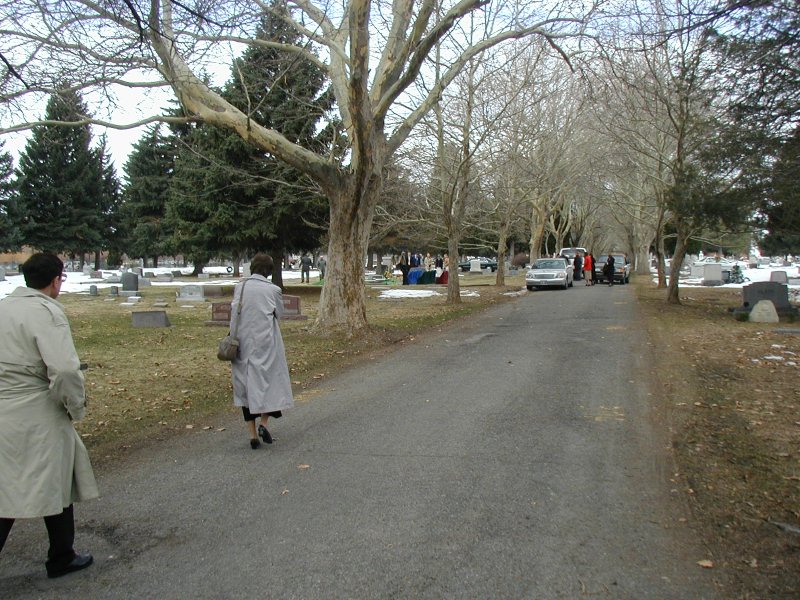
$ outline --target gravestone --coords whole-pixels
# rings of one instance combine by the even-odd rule
[[[0,267],[0,281],[6,281],[6,273],[5,269]]]
[[[119,296],[119,290],[118,286],[111,286],[109,291],[110,295],[110,296],[115,297]]]
[[[170,273],[164,273],[156,276],[156,281],[161,282],[173,282],[174,278],[174,276]]]
[[[472,273],[478,273],[482,272],[479,259],[472,259],[474,260],[470,260],[470,267],[469,272]]]
[[[90,276],[90,278],[95,279],[101,279],[103,278],[102,271],[95,270],[97,271],[91,271]]]
[[[215,302],[211,304],[211,321],[205,321],[206,325],[215,326],[230,326],[231,310],[231,302]]]
[[[174,277],[178,277],[182,276],[182,272],[179,270],[174,270],[170,272],[173,276]]]
[[[308,318],[307,316],[301,314],[300,303],[300,297],[287,295],[283,295],[283,305],[284,309],[281,318],[288,320],[304,320]]]
[[[693,278],[703,278],[705,274],[705,264],[691,264],[690,271],[690,276]]]
[[[723,285],[724,282],[722,272],[722,265],[718,263],[704,264],[703,285],[706,286],[714,286]]]
[[[122,291],[138,291],[138,284],[139,276],[135,273],[130,272],[126,272],[121,275]]]
[[[92,268],[89,264],[85,264],[82,269],[82,274],[83,272],[84,276],[90,277],[92,272]]]
[[[750,312],[749,322],[766,323],[779,323],[779,317],[775,305],[769,300],[759,300]]]
[[[143,268],[141,267],[134,267],[131,269],[131,273],[132,272],[139,276],[143,276]]]
[[[89,292],[90,296],[98,296],[98,290],[97,285],[90,285],[89,290]]]
[[[191,302],[204,302],[205,298],[203,292],[203,286],[192,284],[190,285],[182,286],[178,293],[178,298],[180,301]]]
[[[140,287],[144,287],[151,286],[152,282],[149,278],[145,277],[141,277],[140,279],[139,277],[138,283]]]
[[[162,311],[136,311],[132,312],[132,324],[134,328],[163,327],[170,327],[171,325],[167,316],[166,311],[160,310]]]
[[[210,279],[210,274],[206,273],[201,273],[197,275],[198,279]]]
[[[770,300],[779,315],[796,315],[798,310],[790,304],[788,294],[788,286],[777,282],[766,281],[762,282],[758,282],[747,285],[742,288],[743,306],[735,310],[734,313],[749,312],[761,300]]]
[[[150,272],[148,271],[143,273],[143,276],[149,278],[154,278],[155,276],[154,272]]]
[[[781,270],[771,271],[770,278],[770,282],[776,282],[782,284],[788,284],[788,272]]]
[[[203,293],[206,298],[211,297],[222,297],[224,294],[224,289],[220,286],[215,286],[209,285],[207,286],[203,286]]]

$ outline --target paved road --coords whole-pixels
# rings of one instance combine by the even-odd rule
[[[580,281],[572,290],[534,292],[468,321],[436,331],[357,370],[330,379],[273,427],[275,445],[250,451],[242,424],[231,415],[224,432],[185,435],[136,455],[100,478],[103,499],[77,505],[78,548],[92,550],[97,562],[87,572],[47,581],[41,561],[47,547],[42,520],[18,521],[0,561],[0,595],[4,600],[38,598],[175,598],[381,599],[385,598],[656,599],[713,599],[712,574],[696,565],[705,555],[681,520],[686,510],[668,482],[671,470],[666,429],[649,388],[650,352],[636,325],[636,308],[629,287],[584,287]]]

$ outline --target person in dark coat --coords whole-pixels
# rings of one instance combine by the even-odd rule
[[[576,252],[575,256],[573,260],[574,274],[574,280],[580,280],[582,275],[583,260],[581,256],[580,252]]]
[[[613,286],[614,279],[615,265],[615,260],[613,255],[609,254],[606,262],[603,267],[603,272],[608,282],[608,286]]]
[[[408,256],[405,251],[401,253],[400,258],[396,266],[397,269],[401,271],[402,275],[402,285],[408,285],[408,273],[410,268]]]

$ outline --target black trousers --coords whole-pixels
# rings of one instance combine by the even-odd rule
[[[50,543],[47,564],[56,567],[67,565],[72,561],[75,556],[73,548],[75,531],[73,505],[69,505],[62,513],[44,517]],[[0,550],[1,552],[15,520],[10,518],[0,518]]]

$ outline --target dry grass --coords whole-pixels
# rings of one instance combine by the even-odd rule
[[[216,429],[233,411],[229,364],[216,360],[216,345],[225,328],[205,325],[210,318],[210,304],[201,303],[192,308],[185,308],[174,300],[177,288],[158,287],[142,290],[143,299],[134,310],[150,310],[158,298],[170,300],[167,312],[172,328],[132,328],[130,310],[102,298],[65,294],[59,298],[69,316],[78,353],[89,366],[86,375],[89,409],[86,417],[77,427],[98,466],[124,456],[128,449],[174,434]],[[288,287],[286,293],[300,296],[302,313],[311,317],[306,321],[282,321],[281,326],[296,397],[302,398],[304,391],[333,372],[368,359],[370,355],[409,339],[419,332],[509,299],[504,292],[520,289],[524,284],[522,275],[506,279],[510,287],[500,288],[493,285],[494,276],[471,276],[462,282],[462,288],[480,290],[480,297],[466,297],[459,306],[446,304],[446,289],[438,289],[444,296],[397,300],[378,300],[380,290],[368,288],[367,311],[371,328],[368,335],[353,340],[339,334],[321,336],[310,332],[316,314],[320,287],[312,285]]]
[[[800,598],[800,392],[800,336],[776,331],[798,326],[787,322],[777,326],[736,321],[727,309],[741,305],[741,291],[707,288],[682,290],[682,306],[665,305],[665,292],[641,283],[637,288],[652,340],[659,352],[658,373],[672,417],[674,447],[679,471],[676,478],[690,499],[698,529],[712,557],[722,598]]]

